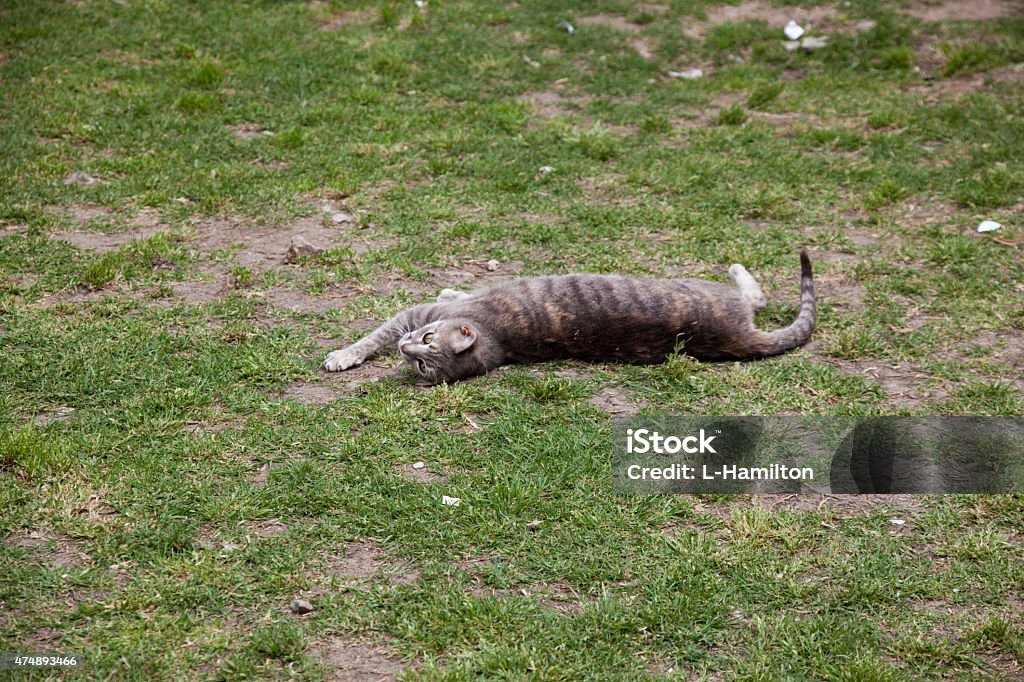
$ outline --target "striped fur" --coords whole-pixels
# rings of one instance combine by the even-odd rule
[[[810,259],[801,251],[801,306],[799,315],[790,326],[769,333],[757,329],[753,322],[754,311],[765,303],[759,287],[740,265],[729,270],[739,286],[693,279],[657,280],[585,274],[524,278],[470,294],[445,290],[437,303],[421,305],[401,313],[358,343],[330,354],[323,365],[330,371],[344,370],[397,343],[400,352],[425,383],[453,381],[481,374],[502,364],[538,362],[558,358],[572,358],[584,360],[659,363],[676,350],[701,360],[745,360],[776,355],[807,343],[816,323],[816,303]]]

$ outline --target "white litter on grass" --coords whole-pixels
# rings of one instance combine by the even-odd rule
[[[806,52],[810,52],[827,46],[828,36],[814,37],[809,36],[802,39],[800,43],[801,48]]]
[[[997,230],[1003,226],[999,223],[994,221],[989,220],[985,220],[978,225],[977,230],[980,233],[991,232]]]
[[[419,470],[425,468],[425,463],[421,461],[417,461],[411,466],[415,469]]]
[[[416,7],[421,8],[426,8],[428,4],[429,3],[425,0],[414,0]]]
[[[784,28],[784,35],[791,40],[797,40],[805,33],[805,29],[798,25],[795,21],[790,20]]]
[[[571,35],[575,33],[575,29],[576,30],[572,24],[568,22],[561,22],[555,27],[566,32]]]
[[[524,55],[523,58],[524,62],[529,66],[536,69],[541,67],[540,63],[532,59],[528,56]]]
[[[896,526],[904,526],[907,522],[903,519],[895,519],[895,518],[890,520],[890,524]]]
[[[551,173],[556,169],[550,166],[541,166],[537,171],[542,175],[547,175]]]
[[[442,505],[456,507],[460,506],[461,502],[461,498],[451,497],[446,495],[442,497]]]
[[[679,79],[692,80],[698,79],[704,76],[703,70],[699,68],[696,68],[683,71],[667,71],[667,75],[671,78]]]

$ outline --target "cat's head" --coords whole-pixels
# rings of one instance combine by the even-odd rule
[[[482,360],[480,328],[474,321],[458,319],[446,319],[436,321],[408,333],[399,339],[398,350],[417,376],[418,383],[430,385],[455,381],[486,372],[486,363]]]

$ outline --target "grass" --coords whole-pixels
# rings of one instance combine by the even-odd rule
[[[609,490],[609,399],[646,411],[697,414],[1022,414],[1021,230],[1024,22],[1011,16],[967,23],[918,21],[883,3],[855,0],[815,27],[830,43],[814,53],[786,52],[775,26],[755,17],[687,33],[712,6],[688,0],[644,8],[609,0],[582,7],[562,2],[301,3],[53,2],[6,2],[0,9],[0,378],[0,652],[80,651],[86,679],[323,679],[343,670],[383,669],[406,679],[1016,679],[1021,671],[1024,504],[1019,496],[954,496],[822,504],[804,497],[617,497]],[[469,288],[501,276],[584,271],[723,278],[730,262],[743,262],[772,300],[759,321],[770,328],[795,315],[798,248],[811,250],[821,300],[819,326],[809,347],[767,362],[710,365],[677,358],[653,367],[563,363],[508,369],[466,384],[420,391],[389,357],[349,374],[326,377],[317,369],[324,353],[444,286]],[[293,235],[304,235],[328,250],[281,263]],[[635,23],[626,27],[579,22],[599,12]],[[677,81],[662,74],[700,65],[706,77]],[[295,596],[312,601],[311,615],[290,613]],[[1004,224],[997,233],[975,233],[983,218]],[[96,184],[64,184],[77,171]]]

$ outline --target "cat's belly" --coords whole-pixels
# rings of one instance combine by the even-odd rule
[[[677,352],[683,353],[699,360],[726,360],[741,357],[741,353],[732,352],[730,348],[733,344],[728,335],[697,329],[680,329],[653,328],[644,330],[636,330],[613,337],[602,334],[598,335],[576,334],[563,339],[542,339],[532,342],[510,343],[507,348],[508,362],[527,363],[558,359],[576,359],[589,361],[626,362],[642,364],[654,364],[662,362],[669,356]]]

